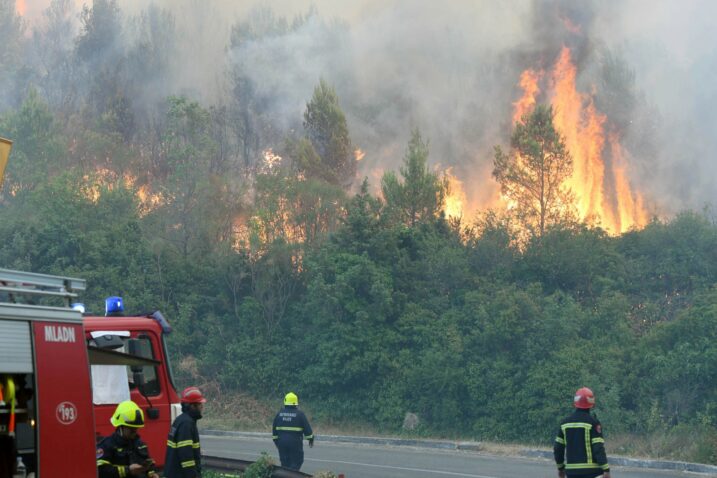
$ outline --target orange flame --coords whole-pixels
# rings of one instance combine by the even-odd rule
[[[16,3],[16,9],[19,15],[23,16],[26,14],[27,8],[26,1],[24,0],[17,0]]]
[[[463,183],[453,175],[450,168],[444,173],[448,183],[448,193],[445,199],[445,204],[444,209],[446,217],[457,219],[461,219],[466,211],[467,201],[467,197],[463,187]]]
[[[361,161],[365,156],[365,152],[360,149],[357,148],[354,152],[354,155],[355,161]]]
[[[615,187],[617,196],[623,199],[618,205],[618,213],[617,220],[620,227],[625,230],[635,226],[644,226],[650,220],[644,206],[644,200],[639,192],[632,193],[626,172],[627,164],[625,158],[623,149],[619,142],[616,134],[612,134],[608,137],[611,148],[613,164],[613,172],[615,179]]]
[[[272,147],[262,151],[262,156],[264,160],[260,166],[261,172],[267,173],[273,170],[280,165],[282,161],[282,157],[274,153]]]
[[[513,123],[516,123],[520,121],[523,115],[531,111],[535,104],[537,96],[540,92],[538,82],[542,76],[542,72],[538,72],[529,69],[524,71],[521,75],[519,85],[524,91],[523,97],[514,103],[513,102],[514,108]]]
[[[633,191],[628,178],[626,160],[616,135],[609,137],[611,164],[607,167],[604,160],[606,141],[605,125],[608,118],[594,107],[593,98],[576,90],[576,68],[572,61],[569,48],[563,47],[550,76],[550,100],[555,112],[555,126],[564,137],[566,146],[573,159],[573,175],[566,183],[576,196],[577,207],[581,220],[598,221],[604,229],[613,234],[621,233],[636,227],[647,225],[648,217],[641,195]],[[524,91],[523,98],[514,104],[514,122],[534,106],[541,75],[536,75],[533,70],[527,70],[521,75],[520,84]]]
[[[81,194],[90,201],[97,203],[101,196],[103,187],[112,190],[118,184],[122,184],[126,187],[134,190],[139,201],[139,211],[140,216],[144,216],[156,208],[164,204],[165,200],[164,196],[160,193],[153,193],[149,185],[143,185],[137,186],[137,178],[128,173],[121,176],[116,172],[109,169],[100,167],[95,170],[93,174],[87,174],[83,176],[83,181],[80,187]]]

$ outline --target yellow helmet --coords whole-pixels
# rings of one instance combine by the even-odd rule
[[[284,405],[291,406],[298,406],[298,399],[297,395],[292,392],[290,392],[285,396],[284,401]]]
[[[140,428],[144,427],[144,417],[143,412],[135,402],[131,401],[125,401],[118,404],[116,409],[111,418],[111,422],[114,427],[125,426],[136,428]]]
[[[0,402],[4,401],[8,403],[12,403],[15,399],[16,392],[14,380],[11,376],[6,376],[4,382],[0,382]]]

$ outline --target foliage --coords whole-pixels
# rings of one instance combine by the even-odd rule
[[[31,89],[19,109],[8,113],[0,122],[0,136],[11,138],[23,138],[13,148],[12,159],[8,167],[5,187],[17,192],[26,189],[32,189],[37,186],[52,173],[60,172],[65,164],[63,139],[55,119],[47,104],[40,98],[36,90]]]
[[[243,478],[271,478],[274,464],[272,458],[265,453],[262,453],[262,456],[248,467],[240,476]]]
[[[314,152],[308,149],[307,145],[301,148],[302,154],[298,159],[300,167],[310,176],[319,177],[332,184],[343,186],[348,186],[353,182],[356,170],[356,163],[354,159],[352,147],[345,115],[340,107],[335,89],[322,79],[315,89],[311,100],[307,103],[304,115],[304,127],[307,138],[313,147]]]
[[[382,192],[387,204],[389,214],[393,213],[396,220],[409,226],[414,226],[417,222],[430,220],[438,216],[443,208],[448,186],[446,180],[429,171],[427,162],[429,154],[428,143],[422,139],[420,131],[416,129],[412,132],[400,171],[403,181],[399,180],[393,172],[385,173],[381,181]]]

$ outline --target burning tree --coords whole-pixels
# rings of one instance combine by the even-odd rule
[[[538,105],[531,113],[524,115],[516,125],[511,138],[511,150],[508,154],[504,153],[500,146],[495,146],[495,154],[493,175],[501,186],[502,195],[511,202],[511,209],[529,232],[543,236],[547,226],[559,223],[575,217],[573,193],[563,184],[571,176],[573,168],[573,160],[565,145],[564,139],[555,128],[553,120],[554,116],[552,106]]]

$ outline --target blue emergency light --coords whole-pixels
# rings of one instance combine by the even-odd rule
[[[77,311],[81,312],[79,313],[84,313],[86,312],[85,305],[82,303],[72,303],[71,305],[71,309]]]
[[[160,311],[155,311],[151,316],[161,327],[164,334],[168,334],[171,333],[172,329],[169,323],[164,317]]]
[[[105,303],[106,304],[105,311],[105,316],[107,316],[124,312],[123,299],[117,296],[113,296],[106,298]]]

